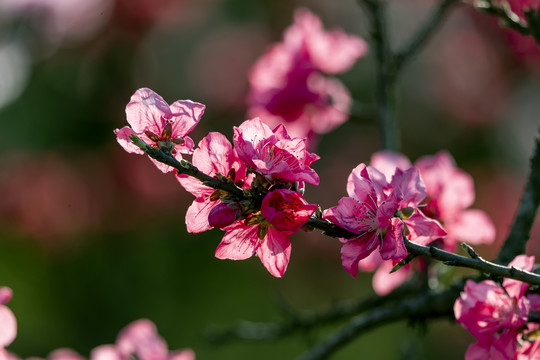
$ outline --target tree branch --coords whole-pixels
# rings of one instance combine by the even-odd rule
[[[404,284],[397,288],[387,295],[383,296],[378,296],[366,299],[339,302],[322,311],[304,311],[297,313],[292,313],[290,319],[280,322],[275,322],[267,323],[243,321],[225,330],[218,330],[208,331],[206,336],[211,342],[220,344],[235,340],[260,341],[275,340],[280,339],[298,331],[307,330],[323,325],[339,321],[349,317],[355,315],[392,303],[400,302],[404,297],[417,294],[424,289],[419,282],[412,282]]]
[[[453,314],[453,305],[461,290],[463,289],[464,283],[462,282],[445,291],[431,291],[412,298],[404,299],[399,302],[395,303],[375,309],[367,313],[352,318],[349,323],[322,342],[297,359],[300,360],[317,360],[326,359],[333,353],[363,333],[383,325],[407,319],[411,319],[420,320],[429,318],[430,319],[441,317],[451,317]]]
[[[400,134],[399,125],[393,113],[395,84],[395,73],[394,64],[387,32],[386,19],[386,5],[384,1],[374,0],[360,0],[360,2],[365,8],[371,19],[371,35],[374,49],[376,72],[376,95],[377,111],[383,147],[385,149],[396,151],[400,151]]]
[[[418,52],[423,47],[438,28],[442,21],[449,11],[460,0],[442,0],[439,4],[435,11],[432,13],[430,17],[416,33],[413,37],[409,44],[405,46],[403,50],[396,52],[395,57],[395,68],[396,74],[399,74],[401,70]]]
[[[535,219],[540,203],[540,133],[535,140],[535,148],[530,160],[530,175],[524,190],[519,207],[509,234],[506,239],[498,255],[496,262],[502,264],[508,264],[515,256],[525,253],[527,241],[529,240],[531,228]]]
[[[186,174],[200,180],[205,185],[215,189],[221,189],[241,199],[245,198],[245,193],[232,182],[225,182],[210,176],[202,172],[196,167],[190,163],[184,160],[179,161],[168,152],[153,147],[147,144],[141,139],[135,135],[131,135],[131,141],[149,156],[156,160],[172,167],[180,174]]]

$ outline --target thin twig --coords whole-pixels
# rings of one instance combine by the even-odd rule
[[[355,315],[375,309],[390,303],[400,302],[405,297],[418,294],[423,288],[419,282],[409,282],[400,286],[390,293],[384,296],[377,296],[360,300],[352,300],[336,303],[326,309],[318,311],[304,311],[290,314],[291,318],[284,321],[266,323],[242,321],[231,327],[224,330],[211,330],[207,332],[207,339],[214,343],[221,344],[237,340],[260,341],[275,340],[283,338],[293,333],[304,330],[309,330],[315,327],[339,321],[349,317]]]
[[[490,262],[485,260],[479,256],[475,258],[470,258],[447,252],[436,247],[419,245],[404,238],[405,246],[410,253],[433,258],[434,259],[442,261],[445,265],[464,267],[475,269],[480,271],[483,273],[508,278],[510,278],[534,285],[540,285],[540,275],[527,271],[519,269],[513,267],[509,267]]]
[[[376,72],[376,95],[377,111],[381,133],[382,143],[384,149],[398,151],[400,150],[400,132],[399,125],[396,118],[393,113],[395,85],[395,72],[393,58],[391,51],[386,22],[386,5],[384,1],[374,0],[360,0],[360,2],[365,8],[371,19],[371,35],[374,49]]]
[[[527,242],[530,236],[530,231],[540,204],[540,134],[535,141],[535,148],[532,156],[530,160],[530,175],[524,190],[518,210],[509,234],[506,239],[498,255],[496,262],[500,264],[508,264],[515,256],[525,253]]]
[[[131,135],[132,142],[147,154],[147,155],[160,162],[170,166],[177,170],[177,173],[182,174],[186,174],[200,180],[205,185],[215,189],[221,189],[241,199],[245,197],[243,191],[231,182],[224,182],[218,179],[212,177],[202,172],[192,164],[184,160],[179,161],[173,156],[171,154],[160,149],[155,148],[147,144],[141,139],[135,135]]]
[[[297,360],[317,360],[326,359],[333,353],[338,350],[361,334],[383,325],[406,319],[432,319],[440,317],[451,317],[453,314],[453,305],[460,292],[463,288],[463,282],[445,291],[433,291],[425,293],[413,298],[403,299],[402,301],[378,308],[371,311],[352,318],[349,323],[303,355]]]
[[[503,26],[513,29],[524,35],[530,35],[531,32],[526,22],[523,21],[518,15],[513,12],[507,4],[495,3],[491,0],[477,0],[473,2],[474,6],[480,11],[490,15],[493,15],[502,20]]]
[[[415,34],[409,44],[406,45],[401,51],[397,51],[395,55],[395,69],[397,76],[402,69],[422,48],[436,31],[451,8],[460,1],[458,0],[442,0],[439,4],[435,11],[431,14],[429,18]]]

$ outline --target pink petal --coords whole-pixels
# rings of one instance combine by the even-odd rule
[[[375,232],[371,232],[357,239],[346,241],[345,242],[341,249],[341,258],[343,267],[354,277],[357,276],[359,265],[358,266],[359,261],[365,258],[377,248],[378,244],[378,237]]]
[[[172,127],[172,137],[183,137],[192,131],[199,122],[203,114],[206,107],[202,104],[188,100],[179,100],[170,105],[170,111],[173,118]]]
[[[366,169],[367,167],[365,164],[361,163],[353,169],[348,177],[347,184],[347,192],[350,197],[354,198],[359,201],[366,201],[373,194],[373,190],[369,176]]]
[[[382,241],[380,249],[381,258],[384,260],[401,260],[407,255],[407,251],[404,244],[403,239],[403,224],[400,218],[391,218],[391,226],[387,230],[387,232]]]
[[[266,269],[275,277],[282,277],[286,270],[290,259],[291,245],[288,236],[282,232],[281,232],[270,227],[265,237],[257,249],[257,254]]]
[[[458,239],[474,245],[477,244],[489,244],[493,242],[495,238],[495,226],[491,220],[484,211],[474,209],[470,210],[466,210],[462,212],[452,221],[445,223],[446,230],[449,234]]]
[[[201,181],[190,176],[183,174],[176,174],[176,178],[182,187],[193,195],[198,198],[202,198],[206,196],[209,196],[216,190],[207,186],[203,185]]]
[[[426,245],[435,240],[443,237],[447,234],[438,221],[426,217],[422,212],[416,210],[413,215],[408,218],[403,220],[406,225],[409,231],[408,239],[422,245]]]
[[[124,358],[119,352],[115,345],[102,345],[93,349],[90,354],[90,360],[124,360]]]
[[[226,177],[233,165],[235,158],[232,146],[226,137],[220,133],[215,132],[211,132],[199,142],[198,148],[193,152],[193,164],[201,171],[209,176],[213,176],[218,173]]]
[[[13,313],[9,308],[4,305],[0,305],[0,347],[4,347],[9,345],[15,339],[17,332],[17,323],[15,317]]]
[[[514,299],[519,299],[523,297],[529,285],[526,283],[513,279],[505,278],[503,281],[503,286],[510,297]],[[507,266],[527,271],[534,271],[535,257],[533,256],[519,255],[513,260]]]
[[[146,88],[141,88],[132,95],[131,100],[126,107],[126,114],[128,122],[136,133],[144,133],[145,130],[149,130],[160,136],[162,132],[165,123],[165,119],[170,119],[172,116],[168,103],[164,101],[162,97],[150,89]]]
[[[412,274],[410,265],[407,265],[401,268],[397,271],[393,273],[390,273],[394,265],[393,261],[387,260],[388,261],[383,261],[381,265],[377,270],[374,275],[372,281],[373,289],[379,296],[383,296],[388,294],[396,288],[405,282]]]
[[[211,201],[207,198],[199,198],[194,200],[192,204],[188,209],[186,213],[186,223],[187,231],[193,233],[200,233],[211,229],[208,219],[211,211],[221,201]]]
[[[382,150],[375,153],[371,156],[370,162],[370,166],[374,167],[385,175],[387,181],[390,182],[394,174],[396,169],[398,168],[404,171],[412,166],[410,161],[407,157],[400,153],[395,152],[388,150]]]
[[[249,258],[254,254],[259,241],[258,236],[258,226],[244,226],[242,222],[238,222],[230,226],[216,250],[215,254],[216,258],[222,259],[241,260]]]
[[[47,360],[85,360],[85,358],[73,350],[68,348],[62,348],[53,351],[47,356]]]
[[[355,215],[355,209],[360,205],[357,201],[349,197],[344,197],[339,200],[338,205],[329,209],[324,210],[323,214],[323,218],[327,219],[340,226],[352,232],[359,234],[363,233],[365,229],[365,225]]]
[[[420,173],[418,169],[414,167],[411,167],[404,171],[397,169],[393,177],[392,178],[391,185],[400,189],[403,197],[401,203],[401,207],[416,206],[422,202],[427,197],[426,189],[420,177]]]
[[[113,130],[117,137],[117,141],[127,152],[131,153],[140,154],[144,154],[144,151],[139,148],[138,146],[134,145],[129,137],[136,133],[129,127],[127,126],[120,129]]]
[[[331,78],[323,76],[318,73],[312,73],[307,80],[307,89],[318,96],[320,100],[312,104],[307,104],[304,108],[304,113],[295,121],[287,124],[287,129],[291,134],[290,124],[302,122],[304,127],[302,134],[297,136],[306,137],[312,132],[323,134],[329,132],[345,122],[350,116],[351,97],[349,91],[342,82],[335,78]]]

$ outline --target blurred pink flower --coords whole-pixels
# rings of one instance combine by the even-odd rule
[[[195,360],[195,355],[192,350],[188,349],[173,352],[169,352],[167,344],[164,339],[159,336],[155,324],[149,320],[145,319],[141,319],[131,323],[124,328],[119,334],[115,345],[103,345],[96,348],[91,353],[90,360],[126,360],[130,359],[134,356],[141,360]]]
[[[4,171],[0,176],[0,222],[16,231],[41,241],[49,248],[63,244],[64,241],[98,225],[107,200],[93,194],[101,180],[102,174],[85,177],[82,173],[82,168],[74,166],[56,154],[47,154],[39,156],[20,156],[3,159],[2,164]],[[99,189],[102,195],[104,189]]]
[[[253,171],[265,176],[268,181],[284,182],[305,182],[315,185],[319,185],[319,175],[309,166],[315,161],[319,159],[317,155],[306,150],[306,140],[298,137],[291,138],[283,125],[278,125],[273,131],[259,119],[255,118],[246,121],[234,129],[233,143],[240,159]]]
[[[148,144],[157,148],[166,147],[178,160],[182,159],[182,154],[192,154],[194,145],[193,140],[187,136],[199,122],[204,112],[205,105],[187,100],[178,100],[169,106],[157,93],[147,88],[141,88],[132,95],[131,100],[126,107],[127,122],[132,126],[114,130],[119,144],[128,152],[138,154],[145,154],[142,150],[131,142],[130,135],[136,135]],[[164,173],[174,170],[173,168],[151,158],[152,162]]]
[[[350,274],[355,277],[358,271],[358,262],[368,256],[378,247],[382,260],[401,260],[407,253],[402,237],[406,228],[405,234],[410,240],[421,239],[426,242],[442,237],[446,234],[438,222],[427,218],[415,208],[426,196],[425,188],[415,167],[404,171],[397,169],[392,181],[388,183],[383,173],[373,167],[360,164],[349,175],[347,186],[348,197],[344,197],[338,201],[338,205],[324,211],[323,217],[352,232],[359,235],[353,239],[340,239],[344,244],[341,251],[343,265]]]
[[[351,100],[347,89],[336,79],[323,77],[320,73],[336,74],[348,70],[358,58],[366,53],[367,45],[360,37],[345,34],[342,30],[325,31],[319,18],[304,8],[295,12],[295,23],[285,30],[283,42],[270,46],[266,52],[253,66],[249,75],[249,80],[251,88],[248,97],[248,117],[259,116],[272,127],[284,122],[292,135],[303,137],[309,136],[313,133],[325,133],[340,125],[347,119]]]
[[[6,305],[11,299],[12,295],[12,290],[7,287],[0,287],[0,359],[7,354],[4,350],[6,346],[10,345],[15,338],[17,333],[17,323],[15,317],[13,313]]]
[[[479,341],[470,346],[466,354],[466,359],[470,360],[494,358],[507,359],[515,359],[520,345],[519,338],[524,326],[527,322],[531,307],[531,303],[525,293],[529,285],[512,279],[504,279],[502,286],[491,280],[482,281],[478,283],[468,280],[464,290],[454,304],[454,313],[457,321],[463,325]],[[523,270],[532,271],[534,267],[534,257],[519,255],[508,265]]]

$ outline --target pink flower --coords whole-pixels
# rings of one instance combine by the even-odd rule
[[[179,100],[169,106],[158,94],[147,88],[143,88],[136,91],[126,109],[127,120],[131,127],[126,127],[113,131],[117,136],[117,142],[129,153],[144,154],[142,150],[132,143],[129,137],[134,134],[150,145],[159,148],[167,148],[178,160],[182,159],[182,154],[191,154],[193,150],[193,140],[187,136],[199,122],[204,112],[205,105],[187,100]],[[151,159],[162,172],[168,172],[174,170],[169,166]]]
[[[495,236],[495,227],[484,211],[473,209],[467,209],[474,201],[475,196],[473,178],[457,167],[451,155],[444,151],[442,151],[432,156],[425,156],[418,159],[414,164],[419,170],[427,192],[426,206],[421,207],[422,212],[429,217],[440,221],[443,225],[448,234],[443,240],[443,245],[446,250],[453,251],[458,241],[466,241],[471,244],[484,244],[493,243]],[[372,156],[370,164],[382,171],[387,179],[392,176],[396,168],[405,170],[411,167],[410,161],[403,155],[387,151],[380,151]]]
[[[466,240],[472,244],[489,243],[493,242],[495,235],[494,225],[483,211],[475,209],[466,210],[474,201],[474,189],[472,178],[456,166],[450,155],[444,151],[434,155],[420,158],[415,164],[419,171],[425,186],[427,197],[423,202],[424,206],[420,205],[421,213],[441,222],[447,233],[446,237],[440,238],[443,247],[448,251],[453,251],[457,242],[461,240]],[[404,281],[412,275],[412,268],[408,267],[391,274],[388,272],[394,265],[381,260],[374,266],[373,261],[367,262],[361,260],[359,267],[365,271],[372,271],[377,268],[373,281],[374,290],[380,295],[388,293],[400,284],[400,280]],[[391,180],[397,169],[406,170],[412,166],[408,158],[401,154],[390,151],[380,151],[372,155],[370,164],[383,173],[387,181]],[[426,244],[435,239],[418,237],[413,241]]]
[[[246,176],[246,166],[241,162],[231,144],[223,134],[212,132],[200,141],[197,149],[193,152],[193,164],[202,172],[210,176],[214,176],[218,174],[225,176],[229,176],[234,183],[242,187],[245,186],[250,182]],[[216,206],[219,206],[227,211],[228,218],[232,213],[221,205],[221,200],[219,200],[220,192],[214,189],[204,185],[199,180],[184,174],[177,174],[177,178],[180,183],[185,189],[196,197],[186,214],[186,223],[188,232],[197,233],[207,231],[213,227],[209,222],[209,215]],[[223,217],[223,213],[213,213],[213,220],[217,222],[213,225],[224,225],[215,216]]]
[[[409,239],[421,238],[428,241],[444,236],[446,233],[436,221],[427,218],[415,208],[425,198],[425,190],[417,169],[411,168],[405,171],[398,170],[389,184],[384,175],[373,167],[360,164],[351,173],[348,179],[347,190],[349,197],[341,198],[337,206],[324,210],[323,217],[352,232],[359,236],[348,240],[342,239],[343,245],[341,252],[343,265],[348,272],[355,277],[358,271],[358,262],[368,256],[378,247],[382,259],[401,260],[407,253],[402,237],[404,232]]]
[[[300,182],[306,182],[315,185],[319,184],[319,176],[310,166],[314,161],[319,160],[318,156],[306,150],[306,140],[301,138],[291,138],[282,124],[272,130],[259,119],[255,118],[244,122],[238,127],[234,128],[233,142],[239,158],[247,165],[250,170],[265,176],[268,181],[289,183]]]
[[[265,224],[263,219],[259,219],[264,223],[257,223],[257,218],[253,215],[251,222],[249,217],[246,221],[237,221],[225,229],[226,233],[216,250],[215,256],[220,259],[242,260],[252,257],[255,253],[267,270],[275,277],[283,277],[290,259],[291,245],[287,234]]]
[[[527,322],[531,307],[531,303],[525,293],[529,285],[512,279],[504,279],[502,286],[489,279],[478,283],[468,280],[464,290],[454,304],[454,313],[457,321],[461,323],[469,332],[477,338],[478,342],[470,346],[466,354],[466,360],[493,358],[508,359],[515,359],[519,346],[518,340],[523,327]],[[519,255],[508,265],[525,270],[532,271],[534,266],[534,257]],[[523,351],[530,350],[528,345]]]
[[[250,117],[259,116],[273,127],[280,123],[286,123],[289,131],[296,136],[309,136],[312,132],[325,133],[340,125],[347,119],[351,100],[347,89],[336,79],[324,78],[320,72],[332,74],[340,73],[349,69],[357,59],[366,53],[367,45],[361,38],[345,34],[342,30],[325,31],[320,20],[306,9],[300,9],[295,14],[295,23],[285,30],[283,42],[272,45],[254,65],[249,76],[251,88],[248,98],[248,113]]]
[[[261,210],[261,215],[275,228],[280,231],[293,233],[299,230],[309,219],[318,207],[317,205],[309,204],[305,201],[301,194],[295,191],[284,189],[277,189],[267,194],[262,201]]]
[[[290,259],[291,245],[288,237],[299,230],[307,222],[318,206],[307,203],[298,192],[286,189],[276,189],[266,194],[262,201],[260,214],[255,214],[242,221],[237,221],[224,229],[226,233],[218,247],[215,256],[221,259],[244,260],[256,254],[269,272],[276,277],[283,277]]]

